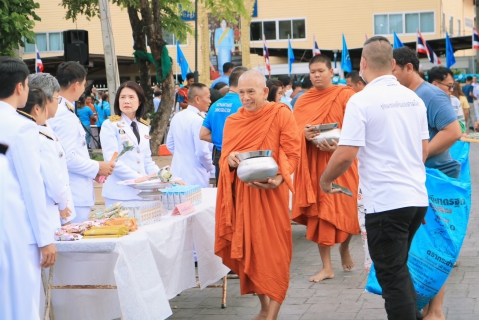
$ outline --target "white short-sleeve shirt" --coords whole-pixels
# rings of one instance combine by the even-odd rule
[[[403,86],[391,75],[379,77],[367,85],[364,90],[351,97],[347,104],[339,145],[360,147],[358,154],[359,166],[360,185],[363,195],[364,207],[367,214],[376,213],[412,206],[429,206],[425,184],[426,177],[422,149],[422,140],[429,140],[429,135],[427,121],[426,108],[423,102],[414,92]]]

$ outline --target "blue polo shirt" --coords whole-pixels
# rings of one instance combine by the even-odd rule
[[[224,75],[214,80],[213,83],[212,83],[210,88],[214,88],[214,87],[217,83],[221,82],[226,83],[229,87],[229,76]]]
[[[237,111],[242,105],[238,94],[233,92],[229,92],[222,98],[217,101],[211,106],[203,123],[203,126],[212,132],[212,141],[215,146],[218,150],[221,150],[223,137],[223,132],[226,120],[226,118],[232,114],[236,113]]]

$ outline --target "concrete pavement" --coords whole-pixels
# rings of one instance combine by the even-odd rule
[[[352,272],[343,272],[337,245],[332,251],[332,258],[335,275],[334,279],[327,280],[320,283],[309,283],[309,277],[319,271],[321,266],[318,249],[315,244],[305,239],[305,227],[293,224],[293,256],[290,285],[287,297],[281,309],[279,319],[295,320],[320,319],[386,319],[383,299],[379,296],[364,292],[367,275],[363,267],[364,255],[360,236],[353,237],[351,244],[351,253],[356,265]],[[479,144],[472,144],[470,153],[473,188],[473,202],[467,235],[461,251],[458,267],[454,268],[447,282],[445,301],[443,310],[448,320],[479,320],[479,218]],[[174,313],[169,319],[219,320],[252,319],[260,310],[258,297],[250,295],[243,296],[239,295],[239,280],[229,279],[228,284],[227,308],[220,309],[222,289],[208,288],[204,290],[190,289],[170,301]]]

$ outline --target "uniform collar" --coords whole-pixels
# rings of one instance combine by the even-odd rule
[[[200,112],[199,109],[194,106],[190,105],[189,104],[186,110],[192,111],[193,112],[197,114],[201,113]]]
[[[136,118],[135,118],[132,120],[123,113],[121,114],[122,120],[128,125],[126,126],[130,127],[132,122],[136,122],[138,126],[138,122]]]
[[[18,110],[9,104],[5,102],[1,101],[0,102],[0,109],[4,109],[13,113],[16,113],[16,110]]]
[[[74,113],[75,112],[74,108],[74,104],[64,97],[63,96],[59,96],[59,98],[61,98],[60,104],[62,104],[62,103],[66,106],[68,110]]]

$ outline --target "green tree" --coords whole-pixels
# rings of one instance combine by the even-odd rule
[[[35,9],[39,8],[39,4],[31,0],[0,0],[0,56],[14,56],[14,52],[15,50],[25,46],[24,39],[25,37],[29,43],[34,43],[34,39],[35,33],[32,31],[36,21],[41,21],[40,17],[35,14]]]
[[[174,101],[174,82],[171,68],[167,75],[163,76],[162,51],[166,44],[163,38],[163,30],[174,34],[178,40],[183,41],[194,31],[190,25],[181,19],[182,10],[193,11],[193,5],[192,0],[109,0],[113,3],[127,10],[132,30],[135,51],[146,52],[149,45],[153,60],[159,68],[158,74],[162,77],[161,81],[163,94],[160,106],[151,123],[151,149],[155,153],[163,138],[169,119]],[[237,14],[247,15],[243,0],[198,0],[214,15],[223,17],[228,21],[235,21]],[[74,21],[78,15],[85,15],[88,19],[99,15],[98,0],[62,0],[62,6],[67,9],[66,18]],[[151,61],[138,59],[140,78],[140,84],[147,97],[152,97],[153,93],[151,88],[150,73],[149,75]],[[153,99],[148,99],[147,111],[153,110]]]

